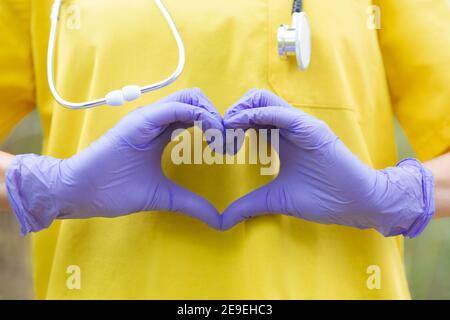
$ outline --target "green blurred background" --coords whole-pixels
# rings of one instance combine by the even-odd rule
[[[406,240],[405,254],[406,258],[406,266],[411,292],[414,299],[450,299],[450,219],[433,221],[421,236],[413,240]],[[17,222],[12,214],[0,214],[0,299],[33,299],[30,252],[29,238],[19,238]],[[25,153],[40,153],[42,134],[37,113],[32,113],[20,123],[11,135],[3,144],[0,149],[16,154]],[[398,152],[401,158],[415,155],[408,144],[402,131],[396,121],[397,136],[399,148]]]

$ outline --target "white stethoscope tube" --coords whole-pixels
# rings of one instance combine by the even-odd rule
[[[51,23],[48,47],[47,64],[47,74],[50,91],[57,102],[63,106],[72,109],[85,109],[103,105],[118,106],[122,105],[127,101],[132,101],[138,98],[144,93],[150,92],[167,86],[174,82],[181,74],[185,65],[185,48],[181,37],[171,16],[166,8],[160,0],[154,0],[154,1],[169,25],[178,47],[178,51],[179,59],[177,68],[169,77],[159,82],[142,87],[135,85],[126,86],[120,90],[116,90],[109,93],[103,98],[86,102],[76,103],[67,101],[60,96],[55,86],[54,75],[54,55],[57,29],[62,0],[55,0],[52,9],[50,18]]]

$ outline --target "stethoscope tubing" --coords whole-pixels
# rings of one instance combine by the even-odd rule
[[[65,107],[72,109],[85,109],[100,106],[107,104],[107,97],[85,102],[71,102],[62,98],[55,86],[54,71],[54,61],[55,45],[62,0],[55,0],[53,4],[52,10],[50,18],[51,22],[48,46],[47,59],[47,75],[49,88],[56,102]],[[160,81],[140,88],[140,93],[142,94],[160,89],[169,85],[176,81],[183,72],[186,60],[184,43],[173,19],[161,0],[153,0],[169,25],[178,48],[178,64],[174,72],[168,77]]]

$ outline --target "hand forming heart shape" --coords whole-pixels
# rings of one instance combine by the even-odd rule
[[[335,223],[334,219],[329,218],[326,210],[321,210],[322,198],[327,196],[327,192],[321,193],[308,187],[317,187],[309,173],[322,167],[316,165],[321,162],[325,167],[329,165],[328,159],[321,154],[321,146],[334,143],[338,139],[326,124],[291,106],[286,102],[270,92],[263,90],[253,89],[245,95],[226,112],[223,121],[223,129],[213,127],[222,131],[226,129],[277,128],[281,129],[281,140],[277,150],[282,161],[279,174],[276,179],[259,189],[254,191],[232,203],[219,218],[220,222],[220,229],[226,230],[246,219],[263,214],[276,213],[299,216],[305,219],[325,223]],[[184,90],[184,94],[190,96],[189,103],[203,108],[219,119],[218,113],[213,105],[199,89]],[[202,215],[196,217],[204,221],[211,216],[211,212],[204,209]],[[240,146],[227,146],[222,149],[235,154]],[[304,214],[312,211],[314,215]],[[300,159],[305,160],[300,163]]]
[[[338,138],[325,123],[293,107],[272,93],[261,90],[252,90],[227,111],[223,120],[212,104],[199,89],[190,89],[176,93],[150,106],[137,109],[122,119],[117,125],[79,154],[64,160],[44,156],[30,155],[15,156],[6,173],[8,197],[22,228],[22,234],[43,229],[55,219],[72,219],[96,217],[115,217],[136,212],[160,210],[181,212],[205,222],[215,229],[226,230],[246,219],[259,215],[281,213],[324,224],[337,224],[361,228],[375,228],[384,235],[404,234],[412,237],[420,234],[433,215],[433,174],[416,160],[407,159],[394,168],[375,170],[362,163]],[[278,151],[281,162],[279,174],[273,181],[235,201],[221,215],[207,200],[173,182],[164,175],[161,166],[161,156],[175,129],[190,127],[199,120],[203,130],[216,129],[223,133],[225,129],[278,128],[280,132]]]
[[[250,91],[227,111],[223,119],[213,105],[199,89],[190,89],[178,92],[151,106],[138,109],[126,117],[104,137],[109,143],[100,143],[104,148],[96,147],[69,160],[85,167],[88,162],[90,168],[96,168],[95,173],[87,174],[98,178],[89,185],[95,185],[96,201],[84,201],[88,198],[85,193],[70,202],[75,205],[88,204],[81,212],[94,212],[102,216],[115,216],[140,211],[165,210],[183,213],[203,221],[215,229],[226,230],[246,219],[263,214],[278,213],[300,217],[307,220],[325,223],[338,223],[339,218],[344,218],[349,206],[342,205],[353,198],[348,195],[358,192],[368,193],[372,185],[363,181],[358,181],[358,175],[369,169],[355,161],[351,161],[354,180],[353,188],[348,188],[346,179],[339,179],[332,184],[327,184],[327,179],[333,176],[332,157],[328,157],[336,146],[345,148],[326,124],[291,106],[283,100],[270,92],[255,89]],[[169,141],[171,133],[178,128],[186,128],[200,122],[202,130],[215,129],[223,133],[225,129],[279,128],[281,135],[278,153],[281,160],[280,172],[275,180],[237,200],[228,207],[221,216],[207,200],[176,184],[162,174],[160,161],[163,150]],[[117,151],[113,158],[117,160],[118,165],[106,166],[100,170],[98,165],[92,164],[93,159],[103,159],[105,154],[111,155],[111,148]],[[98,179],[99,171],[108,174],[118,170],[118,166],[128,174],[120,179],[116,176],[113,184],[109,178]],[[127,196],[127,201],[111,201],[111,194],[120,194],[124,186],[128,186],[127,193],[131,190],[136,190]],[[329,195],[337,192],[338,197],[330,202]],[[231,146],[231,152],[237,152],[240,146]],[[340,216],[328,214],[331,212],[343,212]],[[354,202],[355,210],[359,209],[360,203]],[[225,149],[215,151],[223,153]],[[98,201],[105,198],[109,201]],[[230,152],[228,144],[226,150]]]

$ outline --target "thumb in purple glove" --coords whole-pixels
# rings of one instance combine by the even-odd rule
[[[266,91],[254,90],[227,112],[224,121],[225,128],[238,128],[247,129],[256,125],[269,125],[280,129],[280,138],[279,153],[281,165],[277,178],[272,182],[234,202],[224,211],[222,229],[228,229],[248,218],[270,213],[280,213],[323,224],[334,224],[364,229],[373,228],[386,236],[403,235],[414,237],[421,233],[434,214],[434,182],[432,174],[416,160],[408,159],[399,163],[397,167],[383,170],[375,170],[362,163],[323,122],[291,106],[280,98]]]
[[[220,215],[210,203],[196,194],[174,183],[164,176],[161,166],[161,157],[164,149],[170,140],[172,131],[176,128],[193,126],[194,121],[201,121],[203,130],[213,128],[223,131],[220,115],[199,89],[181,91],[155,104],[137,109],[126,116],[113,128],[97,141],[78,154],[66,160],[62,160],[51,157],[32,155],[23,155],[15,157],[7,172],[7,190],[11,205],[21,225],[22,234],[40,230],[49,226],[54,219],[80,219],[94,217],[115,217],[143,211],[162,210],[180,212],[203,221],[213,228],[220,229]]]

